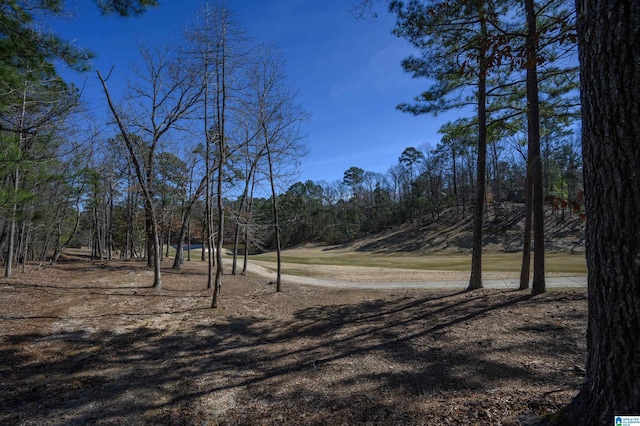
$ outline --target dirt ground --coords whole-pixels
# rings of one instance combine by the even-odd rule
[[[586,326],[586,290],[554,290],[533,298],[521,291],[352,290],[288,285],[278,294],[265,278],[224,276],[221,309],[210,309],[212,290],[206,290],[206,271],[200,261],[186,262],[182,271],[163,270],[163,290],[151,289],[152,273],[139,262],[94,262],[78,257],[68,257],[55,268],[32,265],[10,279],[0,279],[0,425],[183,425],[290,424],[313,425],[353,424],[416,425],[506,425],[533,424],[568,403],[583,382]]]

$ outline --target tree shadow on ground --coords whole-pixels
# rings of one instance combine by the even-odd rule
[[[564,371],[575,362],[582,337],[574,329],[584,327],[584,313],[563,311],[562,306],[567,301],[584,300],[584,294],[551,293],[533,298],[520,292],[486,294],[482,291],[467,293],[435,293],[414,297],[401,297],[298,309],[288,318],[265,316],[225,316],[206,309],[160,309],[145,315],[169,314],[162,326],[139,325],[129,330],[92,329],[82,325],[83,316],[55,317],[73,323],[58,331],[5,335],[0,356],[0,404],[3,408],[0,423],[60,425],[115,424],[263,424],[278,423],[315,424],[407,424],[433,421],[430,401],[464,399],[478,404],[468,406],[470,412],[490,413],[498,408],[482,406],[495,394],[504,399],[503,389],[554,389],[573,385],[576,379]],[[524,354],[531,363],[513,363],[509,357]],[[522,309],[533,314],[529,319],[514,314]]]

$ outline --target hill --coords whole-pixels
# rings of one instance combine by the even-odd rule
[[[472,250],[472,238],[473,234],[472,223],[473,219],[471,211],[458,211],[451,209],[435,218],[427,218],[397,227],[380,234],[364,238],[347,245],[354,250],[359,251],[383,253],[407,253],[426,254],[438,252],[462,252],[467,253]],[[525,213],[523,204],[505,203],[497,207],[491,206],[486,209],[483,237],[485,251],[510,253],[522,251],[523,243]],[[545,246],[547,251],[578,253],[584,252],[584,242],[585,222],[579,213],[572,212],[568,209],[562,210],[548,206],[545,211]]]

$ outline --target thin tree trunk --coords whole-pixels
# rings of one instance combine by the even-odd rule
[[[254,168],[253,174],[251,180],[251,186],[249,198],[248,202],[246,204],[246,208],[247,226],[245,227],[244,240],[245,245],[243,259],[243,264],[242,275],[246,275],[248,266],[249,242],[249,226],[248,226],[251,221],[251,214],[253,202],[253,198],[255,185],[255,174],[256,172]]]
[[[212,303],[212,308],[217,308],[219,305],[223,272],[223,264],[222,255],[224,235],[224,224],[225,218],[223,200],[224,165],[226,160],[225,157],[225,145],[223,141],[224,137],[220,135],[218,155],[220,159],[220,163],[218,168],[217,191],[217,207],[218,233],[216,241],[216,248],[215,252],[216,260],[216,271],[214,293]]]
[[[99,71],[97,73],[102,85],[110,109],[117,123],[130,155],[139,182],[145,198],[145,213],[149,216],[146,218],[150,221],[151,229],[151,233],[154,255],[154,275],[153,288],[160,289],[162,285],[160,263],[159,241],[158,232],[150,184],[151,180],[149,174],[151,170],[147,169],[147,179],[145,180],[143,173],[128,133],[123,125],[112,101],[104,79]]]
[[[161,269],[161,247],[157,223],[154,210],[153,205],[149,203],[145,203],[145,208],[150,210],[146,212],[147,218],[147,224],[148,228],[147,235],[147,254],[153,258],[151,262],[147,258],[147,265],[151,264],[154,271],[154,279],[153,288],[157,289],[161,288],[161,281],[160,277]]]
[[[27,82],[25,82],[24,90],[22,94],[22,101],[21,114],[19,126],[18,155],[16,159],[15,171],[14,188],[13,194],[14,198],[11,213],[11,220],[9,232],[7,256],[5,263],[5,277],[9,279],[12,275],[12,266],[14,254],[15,235],[17,215],[19,183],[19,162],[21,155],[25,136],[24,133],[27,99]]]
[[[241,273],[241,275],[246,275],[248,266],[249,241],[249,232],[248,227],[246,227],[244,233],[244,242],[243,261],[243,265]]]
[[[94,249],[95,244],[94,231],[92,226],[89,230],[90,242],[90,260],[93,261],[95,257],[95,247]]]
[[[208,219],[205,219],[205,223],[203,224],[201,240],[201,261],[205,261],[206,260],[205,256],[206,252],[205,247],[209,248],[208,243],[208,232],[207,227]],[[207,288],[210,288],[208,284]]]
[[[168,227],[167,230],[167,248],[165,252],[165,257],[169,257],[169,247],[171,247],[171,228]]]
[[[132,197],[131,186],[128,177],[127,180],[128,185],[127,200],[127,220],[125,234],[126,232],[125,240],[125,244],[124,251],[122,256],[124,260],[129,260],[132,250],[130,250],[132,246],[132,226],[133,218],[132,209],[131,205],[133,204]]]
[[[19,167],[16,163],[15,169],[14,190],[14,198],[12,206],[8,241],[7,258],[5,261],[5,278],[12,278],[12,267],[14,255],[15,233],[16,229],[17,211],[17,201],[19,186]]]
[[[2,221],[3,223],[2,230],[0,234],[0,253],[4,253],[6,244],[7,244],[9,231],[8,232],[11,220],[4,220]]]
[[[206,255],[206,259],[208,263],[207,276],[207,288],[210,289],[214,287],[213,270],[214,266],[212,254],[213,242],[213,216],[211,203],[212,203],[211,177],[210,154],[210,137],[207,135],[207,164],[206,166],[207,182],[205,201],[205,206],[206,222],[205,226],[206,236],[206,244],[207,248]],[[205,242],[203,238],[203,260],[205,259],[204,242]]]
[[[111,260],[113,259],[113,216],[114,208],[113,197],[114,185],[111,181],[110,184],[109,204],[108,221],[107,237],[108,255],[108,259]]]
[[[192,209],[192,204],[187,204],[184,208],[182,216],[182,222],[177,241],[176,256],[175,254],[174,262],[172,268],[175,270],[180,270],[183,259],[183,246],[185,242],[185,237],[187,233],[188,229],[188,225]]]
[[[276,193],[275,188],[275,182],[271,152],[268,140],[268,134],[265,128],[265,134],[266,148],[269,170],[269,178],[271,193],[271,199],[273,218],[273,224],[276,247],[277,263],[276,292],[281,292],[282,289],[281,284],[281,246],[280,231],[278,210]]]
[[[458,192],[457,183],[457,174],[456,161],[457,161],[454,149],[452,148],[452,161],[453,183],[453,192],[455,203],[456,211],[456,215],[458,214],[459,206]]]
[[[222,252],[224,236],[224,216],[223,193],[224,169],[226,162],[226,135],[225,130],[227,85],[227,50],[227,10],[222,10],[223,15],[221,23],[221,28],[222,32],[220,41],[221,45],[218,51],[219,57],[218,69],[216,73],[216,84],[217,89],[216,96],[216,107],[217,121],[216,125],[218,141],[218,155],[219,159],[217,187],[218,231],[216,243],[216,271],[214,292],[212,302],[212,308],[217,308],[219,305],[223,272]]]
[[[95,205],[93,209],[94,217],[94,226],[95,232],[94,237],[95,241],[94,246],[96,251],[95,255],[99,260],[103,261],[103,248],[101,244],[101,229],[98,216],[97,199],[95,199],[96,207]]]
[[[76,217],[73,229],[67,237],[64,242],[60,242],[60,243],[56,245],[56,249],[53,257],[51,263],[54,266],[57,262],[64,249],[72,240],[75,236],[79,227],[81,215],[81,212],[79,206],[79,199],[76,204]]]
[[[241,231],[241,227],[238,219],[237,221],[234,234],[233,255],[232,271],[231,274],[236,276],[237,272],[237,257],[240,237]],[[247,177],[245,181],[245,186],[243,190],[238,208],[238,211],[241,215],[243,211],[247,202],[251,176],[253,175],[253,166],[248,170]],[[248,225],[248,223],[245,223],[245,230]],[[256,161],[252,164],[257,164],[257,161]],[[248,220],[248,213],[246,217]]]
[[[191,240],[190,221],[190,217],[187,221],[187,261],[191,261]]]
[[[493,162],[493,167],[494,171],[493,175],[494,183],[493,188],[494,186],[493,200],[495,205],[500,205],[502,200],[501,194],[500,173],[500,168],[499,155],[497,147],[497,142],[494,141],[492,144]]]
[[[237,275],[237,256],[240,237],[240,226],[237,222],[235,225],[233,245],[233,251],[232,268],[231,275]]]
[[[20,234],[17,250],[16,268],[20,264],[22,264],[22,272],[26,271],[25,270],[26,257],[23,255],[26,244],[25,236],[26,230],[26,220],[23,220],[21,224],[20,230]]]
[[[155,256],[161,256],[161,251],[156,249],[154,245],[153,224],[154,218],[151,217],[152,213],[152,208],[150,200],[145,200],[145,225],[146,233],[145,231],[146,241],[146,259],[148,268],[153,268],[155,260]]]
[[[531,172],[531,168],[529,164],[527,166],[527,176],[525,179],[525,221],[523,235],[523,247],[519,289],[524,290],[529,288],[531,253],[531,239],[532,217],[532,204],[533,190]],[[529,161],[527,158],[527,164]]]
[[[22,227],[21,238],[23,240],[23,244],[21,245],[22,271],[24,273],[26,269],[26,263],[28,256],[28,242],[30,230],[31,227],[26,227],[26,221],[23,221]]]

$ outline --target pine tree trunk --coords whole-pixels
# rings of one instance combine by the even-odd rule
[[[469,284],[467,290],[472,290],[482,288],[482,259],[483,237],[483,223],[486,181],[487,134],[486,84],[487,68],[486,52],[482,49],[479,53],[480,68],[478,86],[478,142],[476,188],[473,225],[473,242],[471,272]],[[484,19],[481,22],[482,32],[486,37],[487,29],[487,25]],[[484,16],[483,10],[480,16]]]
[[[640,3],[636,0],[577,0],[579,53],[581,70],[585,202],[587,218],[586,227],[586,253],[589,272],[588,281],[589,316],[588,320],[586,377],[582,389],[572,402],[558,417],[558,422],[566,424],[614,424],[614,415],[640,414],[640,216],[640,81],[640,42]]]
[[[532,189],[533,195],[532,203],[533,219],[534,263],[532,294],[539,294],[545,292],[544,243],[544,231],[543,180],[540,150],[540,118],[537,67],[538,57],[538,36],[534,0],[525,0],[525,12],[527,19],[528,34],[527,39],[527,65],[526,78],[528,133],[528,163],[531,168]]]

